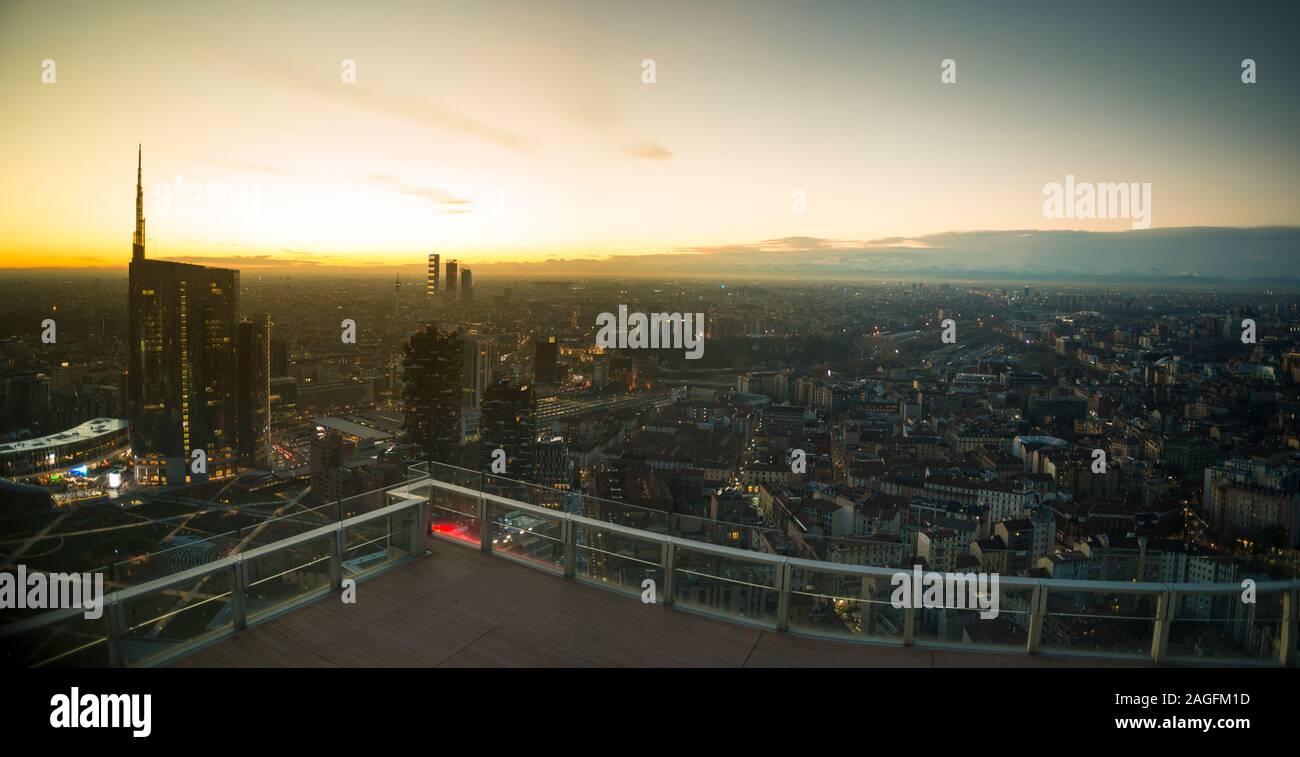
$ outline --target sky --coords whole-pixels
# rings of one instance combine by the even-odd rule
[[[776,240],[815,240],[815,249],[908,250],[953,233],[1023,230],[1135,233],[1130,218],[1045,218],[1043,186],[1054,181],[1150,183],[1150,228],[1300,226],[1300,47],[1294,44],[1300,5],[1243,3],[763,2],[745,2],[0,3],[0,267],[122,267],[129,259],[135,197],[136,149],[142,143],[149,256],[236,266],[418,266],[430,250],[475,265],[760,249]],[[1242,59],[1256,61],[1256,84],[1242,84]],[[955,61],[955,83],[940,81],[945,59]]]

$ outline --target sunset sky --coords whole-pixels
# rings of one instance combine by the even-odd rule
[[[473,263],[705,250],[794,237],[894,244],[943,232],[1008,229],[1128,230],[1128,220],[1044,219],[1042,185],[1074,174],[1080,181],[1152,183],[1152,227],[1300,225],[1300,94],[1296,4],[1162,3],[986,3],[538,2],[505,3],[3,3],[0,7],[0,267],[125,266],[130,254],[137,144],[142,143],[150,257],[207,257],[227,265],[305,261],[329,265],[418,264],[431,249]],[[231,190],[223,208],[165,207],[178,188]],[[1257,60],[1258,84],[1241,84],[1241,59]],[[955,59],[957,83],[940,83],[940,62]],[[642,83],[642,59],[655,60],[656,83]],[[356,63],[356,84],[341,82],[343,60]],[[55,61],[56,82],[42,83],[44,60]],[[806,212],[791,209],[795,191],[806,192]]]

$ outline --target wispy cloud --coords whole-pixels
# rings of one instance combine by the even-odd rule
[[[366,78],[366,73],[360,65],[356,84],[342,84],[337,67],[318,70],[307,70],[285,60],[237,56],[232,64],[243,66],[264,80],[270,80],[284,88],[337,102],[342,100],[370,111],[443,133],[450,132],[474,139],[491,143],[517,153],[528,154],[535,150],[533,140],[512,130],[483,121],[471,115],[432,101],[409,96],[401,96],[388,92]]]
[[[626,154],[639,159],[658,161],[669,160],[673,159],[673,153],[669,150],[658,143],[646,141],[626,148]]]
[[[434,204],[464,206],[472,205],[474,201],[454,194],[448,191],[436,187],[426,188],[415,186],[395,177],[381,174],[373,174],[366,178],[369,182],[380,185],[393,192],[426,200]],[[471,212],[468,210],[461,210],[458,212]]]
[[[225,266],[236,266],[242,268],[253,268],[312,267],[337,264],[332,255],[315,255],[313,260],[269,254],[250,255],[190,256],[168,256],[158,259],[200,265]],[[311,254],[300,251],[285,250],[296,255]]]

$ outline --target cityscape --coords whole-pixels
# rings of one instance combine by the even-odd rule
[[[693,136],[650,120],[627,133],[664,132],[620,151],[623,169],[534,157],[551,133],[494,126],[493,94],[470,115],[420,110],[415,119],[482,146],[442,167],[413,147],[410,162],[450,178],[481,164],[484,184],[435,189],[397,170],[378,126],[371,146],[321,148],[315,181],[359,204],[355,211],[297,194],[300,164],[247,167],[280,149],[255,135],[269,102],[250,90],[257,117],[222,120],[206,139],[114,124],[67,154],[89,178],[47,212],[26,196],[0,222],[0,654],[7,668],[187,667],[700,667],[1087,666],[1295,667],[1300,577],[1300,235],[1296,89],[1290,83],[1258,95],[1275,120],[1256,126],[1265,157],[1238,157],[1215,114],[1180,138],[1193,145],[1115,170],[1103,140],[1065,151],[1083,168],[1062,170],[1009,137],[987,143],[1009,165],[990,179],[980,218],[936,188],[931,215],[892,212],[936,166],[923,158],[850,203],[815,143],[772,157],[775,174],[802,156],[813,166],[803,179],[775,178],[768,206],[738,210],[756,175],[732,170],[705,117]],[[1259,47],[1259,82],[1245,53],[1226,53],[1225,102],[1295,62],[1255,21],[1224,32]],[[346,90],[382,65],[331,53],[319,66],[354,110],[402,122],[414,107]],[[929,112],[945,86],[974,86],[998,57],[926,57],[928,94],[890,103]],[[687,73],[649,52],[629,52],[624,74],[636,97]],[[231,75],[285,83],[286,99],[332,98],[302,70]],[[683,195],[648,204],[639,187],[681,164]],[[210,164],[254,176],[251,194],[183,166]],[[305,106],[284,155],[307,155],[314,106]],[[37,8],[12,6],[1,14],[29,31],[52,24]],[[568,89],[556,98],[611,132],[620,128]],[[1160,117],[1177,121],[1199,96],[1171,90]],[[55,87],[83,87],[78,59],[58,67]],[[501,176],[509,159],[543,162],[517,182]],[[41,95],[5,79],[19,112]],[[35,82],[54,69],[38,54],[24,75]],[[816,71],[807,51],[788,54],[796,70]],[[530,181],[551,178],[556,192],[533,196]],[[890,17],[930,12],[884,2]],[[336,163],[365,177],[332,181]],[[1258,204],[1233,192],[1267,186]],[[5,134],[37,128],[25,114]],[[669,24],[687,49],[686,19]],[[810,144],[843,136],[813,128]],[[876,136],[899,149],[913,136]],[[254,144],[247,166],[230,155]],[[37,175],[41,158],[15,164]],[[718,149],[717,164],[691,152]]]

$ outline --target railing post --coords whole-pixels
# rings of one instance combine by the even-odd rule
[[[245,564],[241,555],[234,564],[234,589],[232,593],[232,622],[235,629],[242,630],[247,627],[245,595],[248,585]]]
[[[107,604],[106,612],[108,662],[110,667],[125,667],[125,662],[121,646],[122,638],[125,633],[125,626],[122,609],[118,602],[114,599]]]
[[[661,551],[661,561],[663,570],[664,584],[661,603],[668,606],[673,605],[675,594],[675,572],[674,568],[675,556],[675,546],[671,540],[666,539],[663,543]]]
[[[1300,619],[1300,589],[1292,588],[1284,593],[1282,597],[1282,615],[1280,632],[1278,661],[1283,666],[1288,667],[1297,665],[1296,654],[1298,623]]]
[[[1030,611],[1026,652],[1031,655],[1038,653],[1046,612],[1047,589],[1041,581],[1032,588],[1030,603]]]
[[[480,550],[489,554],[492,550],[492,539],[491,534],[492,530],[489,518],[490,505],[480,488],[477,505],[477,513],[480,524]]]
[[[1173,593],[1166,589],[1159,594],[1156,610],[1156,616],[1153,626],[1153,634],[1151,652],[1152,661],[1156,664],[1162,664],[1166,661],[1171,618],[1173,607]]]
[[[563,562],[564,568],[564,576],[571,579],[575,577],[576,571],[576,552],[577,548],[576,537],[577,528],[569,515],[565,514],[562,523],[562,533],[564,548]]]
[[[778,570],[778,579],[779,591],[776,623],[778,631],[785,632],[788,628],[788,622],[791,586],[793,575],[793,569],[787,558],[783,558]]]
[[[335,531],[329,568],[330,584],[333,591],[340,591],[342,587],[342,561],[346,548],[344,530],[340,524]]]
[[[426,545],[424,540],[428,530],[429,507],[427,502],[421,501],[414,506],[415,512],[412,520],[411,551],[412,557],[425,551]]]

